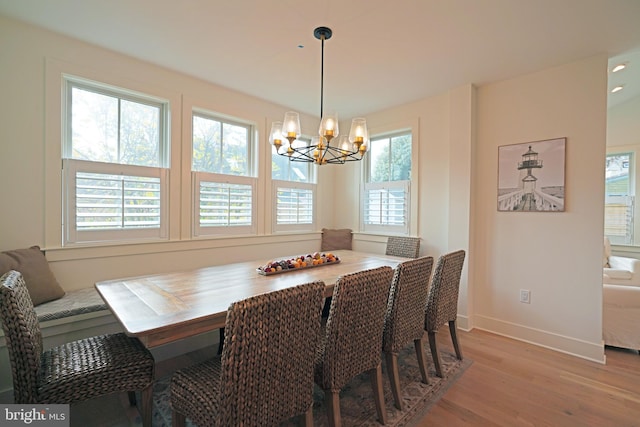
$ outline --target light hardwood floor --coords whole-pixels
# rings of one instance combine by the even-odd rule
[[[606,365],[597,363],[478,330],[467,333],[459,332],[463,356],[473,359],[473,364],[421,421],[421,426],[634,426],[640,426],[640,356],[637,351],[606,347]],[[438,335],[439,342],[451,348],[447,332],[443,329]]]
[[[640,426],[640,356],[637,351],[613,348],[606,348],[607,365],[600,364],[482,331],[475,330],[470,332],[459,331],[459,338],[464,356],[474,362],[420,422],[418,426],[551,426],[556,427],[581,426]],[[94,426],[117,427],[135,424],[132,422],[113,421],[114,411],[132,420],[137,418],[137,409],[129,407],[125,393],[116,400],[116,408],[112,403],[103,406],[99,399],[83,404],[72,413],[72,426],[90,427]],[[165,376],[177,368],[211,355],[209,351],[194,353],[159,363],[157,367],[157,376]],[[438,341],[442,348],[453,350],[446,325],[438,335]]]

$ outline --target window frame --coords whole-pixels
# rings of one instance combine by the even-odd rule
[[[272,229],[274,233],[297,232],[310,232],[316,230],[317,218],[317,165],[310,163],[292,162],[287,159],[288,165],[287,176],[291,177],[292,173],[291,168],[292,163],[298,165],[303,164],[307,165],[307,171],[308,181],[303,181],[273,178],[273,162],[274,156],[285,157],[275,153],[274,147],[270,145],[271,156],[269,158],[269,174],[271,178],[272,223]],[[311,223],[300,222],[283,224],[278,222],[279,200],[277,196],[279,189],[306,190],[311,191],[312,201],[312,219]],[[311,138],[307,136],[301,136],[297,139],[306,143],[310,143]]]
[[[189,152],[189,169],[191,173],[191,238],[209,238],[257,234],[258,204],[258,186],[257,169],[255,159],[257,155],[257,145],[256,128],[254,124],[206,109],[193,106],[189,115],[190,119]],[[193,120],[195,116],[220,122],[221,126],[225,124],[247,128],[247,171],[245,175],[228,174],[193,170],[193,157],[194,147]],[[207,226],[200,223],[200,183],[203,181],[220,184],[247,185],[251,187],[251,224],[242,226]]]
[[[632,197],[632,202],[631,207],[633,211],[631,218],[631,241],[626,242],[616,236],[607,234],[605,228],[605,236],[607,236],[613,245],[630,246],[640,246],[640,233],[636,232],[636,228],[640,223],[640,213],[637,207],[637,189],[640,184],[640,177],[637,172],[637,159],[640,150],[629,147],[624,147],[619,149],[608,149],[605,155],[605,161],[610,156],[629,155],[630,159],[629,169],[628,173],[629,177],[629,193],[628,197]],[[606,187],[606,176],[605,178],[605,197],[603,209],[605,209],[605,216],[604,221],[606,222],[607,197],[608,198]]]
[[[78,244],[96,244],[129,243],[137,241],[166,241],[169,236],[169,174],[171,144],[169,138],[170,100],[122,87],[63,73],[61,82],[62,88],[62,105],[61,110],[62,120],[60,153],[62,161],[61,187],[62,211],[62,246],[72,246]],[[72,93],[75,88],[140,104],[159,107],[158,140],[158,166],[145,166],[76,159],[72,159],[73,141],[72,116]],[[132,228],[103,230],[98,231],[76,230],[76,172],[147,177],[155,177],[160,179],[160,227],[145,229]]]
[[[417,136],[413,130],[417,126],[413,125],[408,127],[403,126],[391,130],[383,131],[375,131],[370,132],[370,144],[376,140],[391,138],[407,135],[411,137],[411,166],[410,179],[406,180],[393,181],[371,182],[371,145],[368,147],[369,151],[363,160],[364,164],[362,168],[362,181],[360,195],[360,229],[365,233],[370,233],[388,235],[409,235],[416,234],[417,230],[417,225],[413,219],[416,217],[415,212],[416,207],[414,202],[417,196],[417,185],[410,185],[417,182],[417,172],[418,166],[414,160],[417,158]],[[405,220],[403,225],[379,224],[370,224],[365,220],[367,205],[367,196],[370,191],[384,189],[388,190],[402,188],[406,194],[405,205]]]

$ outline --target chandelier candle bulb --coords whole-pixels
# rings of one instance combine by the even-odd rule
[[[272,125],[270,135],[270,141],[273,146],[275,146],[276,150],[279,150],[282,144],[282,135],[283,123],[281,122],[273,122]]]

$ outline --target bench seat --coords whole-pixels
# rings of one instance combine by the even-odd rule
[[[77,315],[102,311],[108,309],[104,301],[94,287],[90,287],[67,292],[63,297],[59,299],[41,304],[35,307],[39,322],[43,322],[75,316]]]

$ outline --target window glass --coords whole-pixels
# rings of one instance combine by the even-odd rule
[[[312,163],[302,162],[293,162],[286,156],[278,155],[274,146],[272,146],[272,179],[277,180],[300,182],[312,182],[311,172],[313,167]],[[301,137],[293,143],[295,144],[309,144],[310,139]]]
[[[380,182],[409,180],[411,172],[411,134],[400,135],[376,139],[372,139],[370,145],[370,154],[371,160],[369,182]]]
[[[197,171],[224,174],[246,176],[250,174],[248,163],[249,159],[250,139],[250,126],[229,123],[210,117],[206,117],[193,114],[193,145],[192,170]]]
[[[72,87],[71,92],[71,158],[75,159],[142,166],[160,166],[160,133],[162,105],[149,105],[120,98],[116,95],[108,95],[77,87]]]

